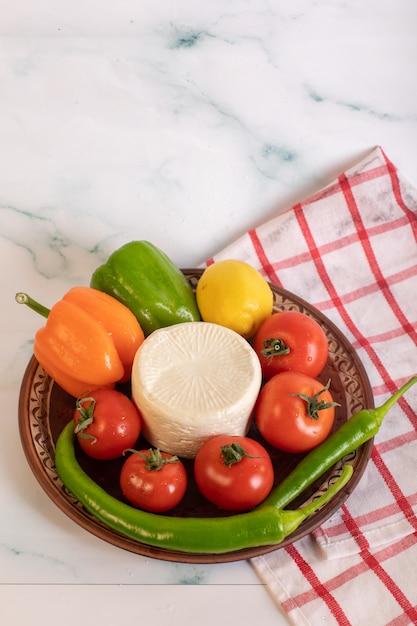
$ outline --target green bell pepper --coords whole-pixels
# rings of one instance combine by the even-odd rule
[[[97,268],[93,274],[90,282],[90,286],[112,296],[127,306],[137,318],[146,337],[156,329],[184,322],[201,320],[194,292],[184,275],[161,250],[151,243],[144,241],[131,241],[113,252],[105,263]]]

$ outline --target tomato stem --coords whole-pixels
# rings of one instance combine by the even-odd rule
[[[124,456],[128,451],[136,454],[145,460],[145,465],[146,469],[150,471],[162,469],[166,464],[179,462],[179,458],[175,455],[167,457],[163,457],[159,449],[154,449],[150,448],[147,453],[128,448],[123,453]]]
[[[290,353],[290,348],[286,345],[282,339],[276,338],[271,338],[263,341],[264,349],[260,351],[262,355],[269,358],[269,362],[272,362],[273,357],[278,356],[286,355]]]
[[[233,464],[241,461],[244,457],[251,458],[261,458],[259,457],[248,454],[244,448],[237,442],[233,442],[232,444],[226,444],[221,446],[221,452],[223,459],[224,464],[229,467]]]
[[[91,434],[83,432],[87,428],[93,423],[94,417],[94,411],[96,402],[93,397],[83,397],[77,399],[76,404],[76,410],[78,411],[79,415],[74,431],[76,434],[85,439],[94,439],[93,444],[97,441],[96,437]],[[87,402],[90,404],[86,407],[82,405]]]
[[[340,406],[340,404],[336,402],[326,402],[323,400],[319,400],[320,395],[328,390],[330,386],[330,378],[325,387],[317,392],[313,397],[309,396],[305,394],[295,393],[289,395],[300,398],[306,402],[308,406],[308,416],[313,419],[318,420],[319,418],[319,411],[327,409],[333,407]]]

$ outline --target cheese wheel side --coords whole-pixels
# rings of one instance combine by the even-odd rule
[[[253,409],[262,384],[262,374],[258,357],[248,342],[235,332],[219,325],[205,322],[186,322],[154,331],[142,344],[136,354],[132,370],[132,398],[141,412],[143,419],[143,434],[152,446],[169,453],[193,459],[204,442],[213,435],[222,434],[246,435],[250,427]]]

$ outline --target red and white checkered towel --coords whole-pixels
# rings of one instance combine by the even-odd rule
[[[318,193],[244,235],[208,262],[229,258],[240,258],[255,266],[273,283],[288,289],[317,307],[341,329],[357,351],[368,373],[377,406],[417,371],[417,190],[402,176],[379,147],[359,163],[342,174],[331,184]],[[376,439],[371,460],[357,488],[340,510],[317,531],[288,547],[252,560],[253,566],[291,623],[298,625],[385,625],[417,624],[417,389],[415,385],[388,414]]]

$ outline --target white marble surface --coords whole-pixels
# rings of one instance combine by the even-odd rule
[[[14,292],[26,289],[49,306],[74,284],[87,284],[94,268],[110,251],[129,239],[149,239],[162,248],[182,267],[196,266],[245,231],[316,190],[379,143],[408,178],[417,183],[417,96],[415,84],[417,57],[417,7],[414,0],[296,0],[213,0],[207,2],[148,0],[108,3],[92,1],[0,0],[0,264],[2,293],[1,364],[2,435],[0,439],[0,623],[15,626],[28,623],[36,626],[60,613],[59,625],[93,623],[123,626],[144,615],[168,620],[173,625],[188,623],[211,624],[234,604],[238,616],[267,625],[286,623],[247,562],[207,566],[167,563],[137,556],[115,548],[88,534],[61,513],[42,491],[25,462],[17,430],[17,402],[21,379],[32,350],[32,339],[40,320],[14,303]]]

